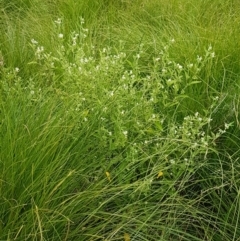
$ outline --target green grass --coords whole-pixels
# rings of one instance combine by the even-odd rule
[[[240,18],[238,1],[202,1],[184,0],[158,1],[154,0],[120,1],[103,0],[89,1],[58,0],[52,1],[0,1],[0,218],[0,240],[82,240],[126,240],[162,240],[231,241],[239,239],[239,186],[240,178],[239,149],[239,99],[240,75],[239,56]]]

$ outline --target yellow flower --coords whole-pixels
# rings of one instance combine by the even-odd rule
[[[124,233],[124,241],[130,241],[130,235],[128,233]]]
[[[111,177],[109,172],[107,170],[105,173],[107,177],[108,180],[111,181]]]
[[[163,176],[163,172],[161,170],[158,174],[157,178],[159,178]]]

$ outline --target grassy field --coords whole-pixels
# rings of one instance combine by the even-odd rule
[[[0,241],[52,241],[112,241],[116,240],[133,241],[233,241],[240,240],[240,191],[240,126],[239,122],[240,100],[239,94],[240,88],[240,2],[236,0],[197,1],[193,0],[41,0],[0,0]]]

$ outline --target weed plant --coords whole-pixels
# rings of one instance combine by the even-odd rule
[[[236,61],[239,52],[238,43],[234,40],[238,35],[238,1],[195,2],[191,0],[183,1],[98,1],[94,4],[90,1],[21,1],[1,1],[0,89],[0,240],[87,240],[153,240],[217,240],[238,240],[240,235],[239,224],[239,96],[239,67]]]

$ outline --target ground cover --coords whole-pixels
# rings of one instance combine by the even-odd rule
[[[238,1],[165,1],[145,0],[127,1],[75,1],[71,0],[57,1],[0,1],[1,12],[0,25],[0,228],[0,240],[197,240],[238,240],[240,234],[239,225],[239,103],[240,71],[238,58],[240,50],[239,46],[240,6]]]

